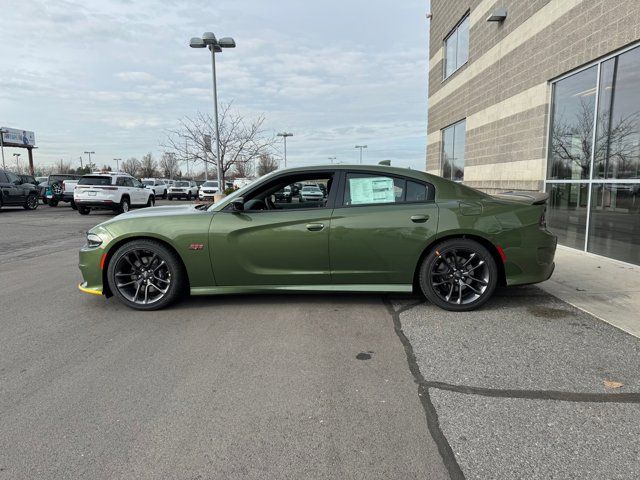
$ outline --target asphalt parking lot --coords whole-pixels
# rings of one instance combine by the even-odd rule
[[[87,229],[113,214],[106,212],[81,216],[66,206],[52,208],[42,205],[34,212],[8,208],[0,211],[0,478],[491,478],[638,478],[640,474],[640,341],[532,287],[503,290],[480,312],[450,314],[423,302],[421,298],[372,295],[282,295],[194,298],[165,311],[145,313],[129,310],[112,300],[78,293],[77,253]]]

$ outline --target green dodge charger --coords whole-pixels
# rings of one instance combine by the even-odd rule
[[[363,166],[332,165],[279,170],[261,178],[212,205],[190,205],[147,208],[119,215],[89,230],[86,244],[80,251],[80,268],[84,281],[78,286],[83,292],[114,297],[134,309],[151,310],[165,307],[185,294],[198,295],[292,291],[410,292],[419,289],[431,302],[447,310],[466,311],[484,305],[499,284],[508,286],[535,283],[548,279],[553,272],[556,237],[546,229],[545,217],[546,194],[509,193],[493,196],[424,172],[385,166]],[[289,198],[283,192],[307,187],[320,195]]]

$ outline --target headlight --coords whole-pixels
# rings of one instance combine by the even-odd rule
[[[93,248],[99,247],[103,242],[102,238],[99,236],[93,233],[88,233],[87,236],[87,241],[88,247]]]

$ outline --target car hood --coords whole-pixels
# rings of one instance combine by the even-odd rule
[[[147,218],[167,217],[181,215],[201,215],[207,213],[207,209],[200,209],[196,208],[196,205],[183,205],[179,206],[171,206],[149,207],[131,211],[127,213],[118,215],[115,217],[101,224],[102,225],[108,225],[117,222],[129,220],[133,220]]]

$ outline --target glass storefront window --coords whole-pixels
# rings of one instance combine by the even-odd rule
[[[609,183],[601,183],[592,185],[591,212],[589,230],[588,251],[594,253],[610,257],[631,263],[640,264],[640,183],[627,183],[623,184]]]
[[[563,245],[579,249],[584,249],[588,198],[588,184],[584,183],[560,183],[556,184],[550,184],[546,187],[549,194],[549,205],[547,213],[547,221],[549,229],[558,236],[558,241]]]
[[[597,65],[557,82],[554,86],[554,96],[550,134],[549,168],[548,179],[571,179],[576,180],[589,178],[591,161],[591,148],[593,137],[593,125],[595,106],[597,75]]]
[[[609,179],[640,179],[640,48],[636,48],[602,63],[598,113],[594,173],[594,177]]]
[[[546,190],[550,194],[548,220],[550,230],[557,234],[560,244],[640,265],[640,45],[553,83]]]

